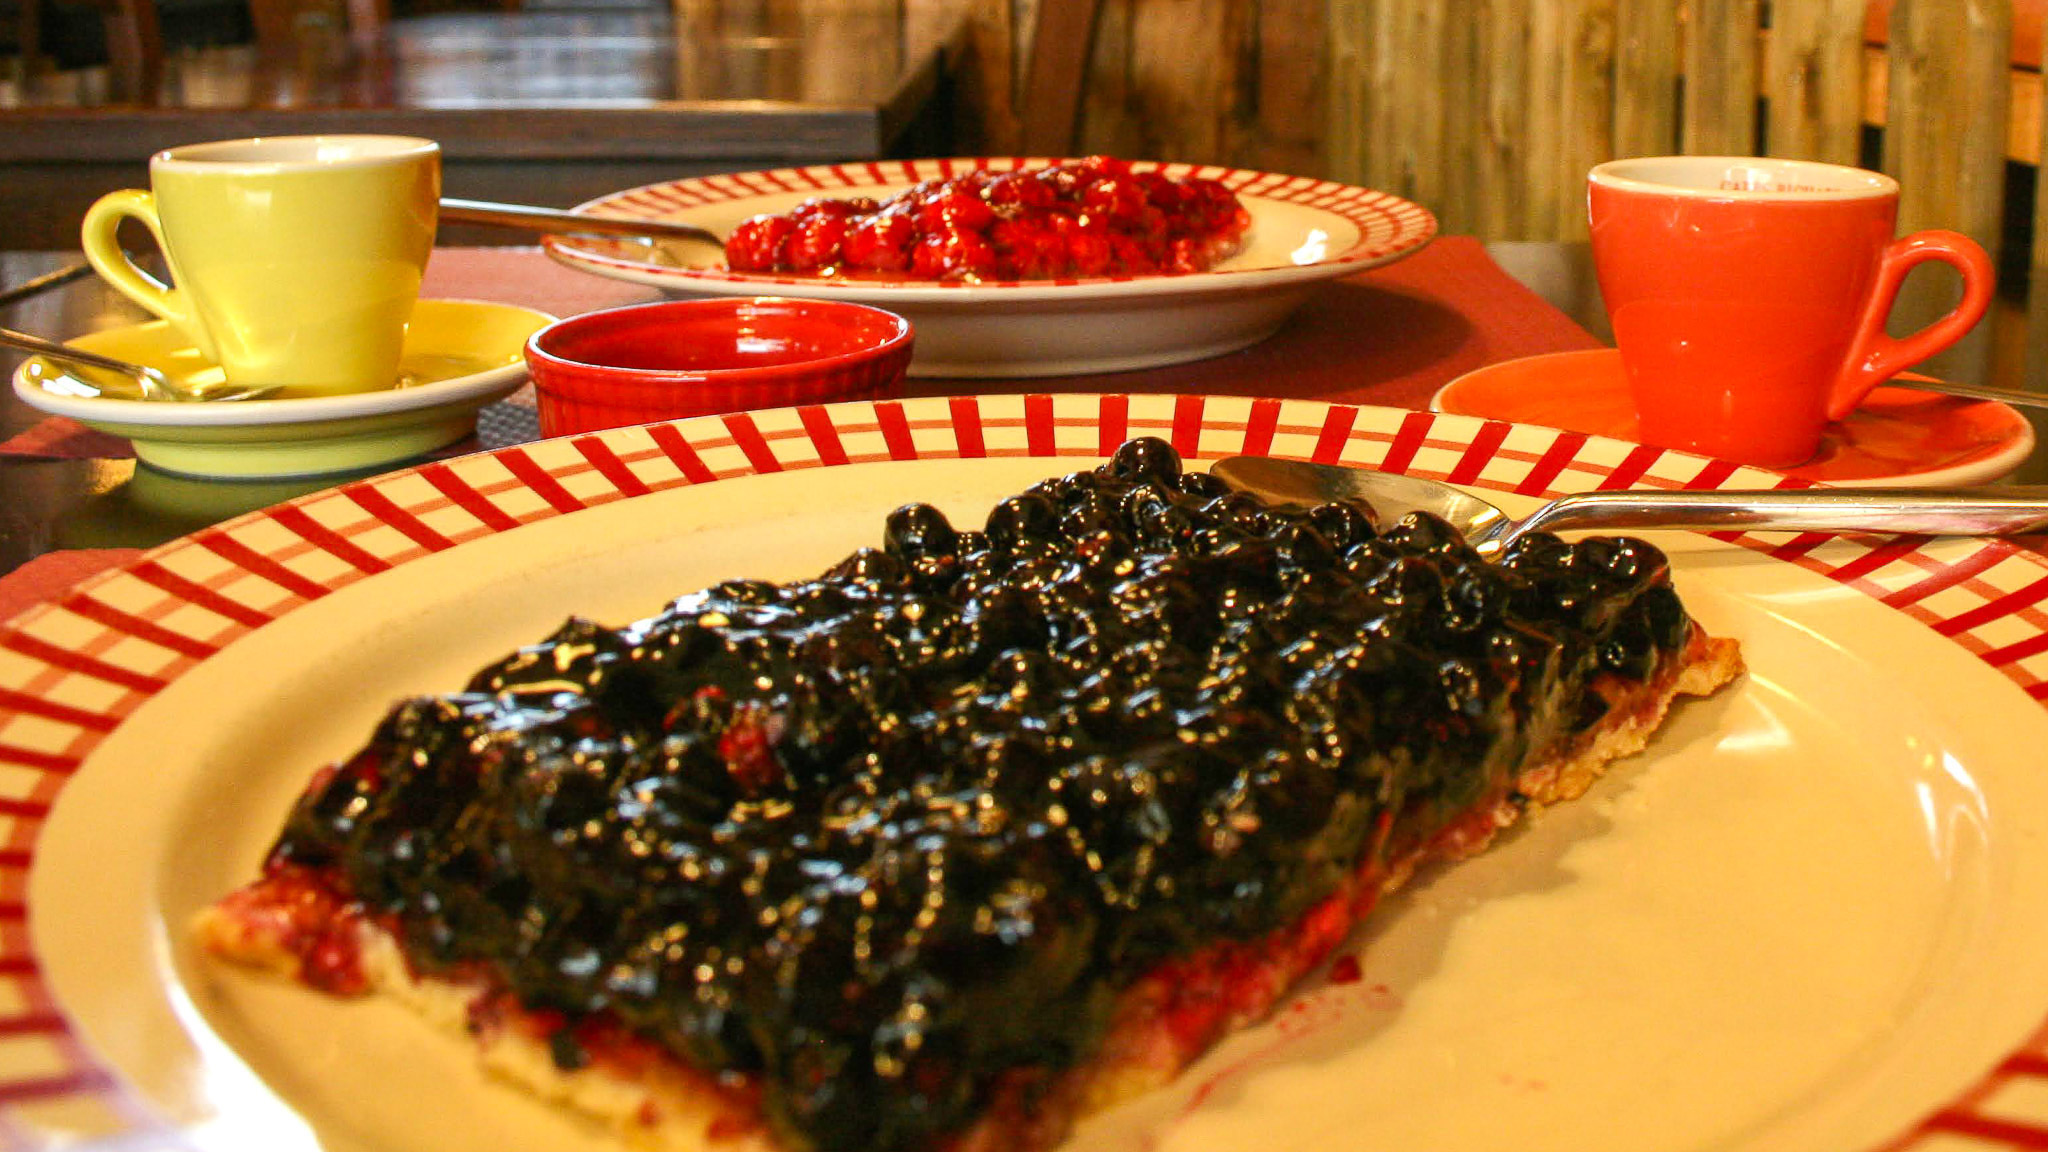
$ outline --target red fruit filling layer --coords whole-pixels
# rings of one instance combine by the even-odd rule
[[[793,273],[839,278],[985,281],[1202,272],[1236,252],[1251,224],[1250,215],[1229,188],[1215,179],[1133,170],[1128,162],[1101,156],[1042,168],[997,172],[979,170],[946,180],[927,181],[880,201],[868,198],[807,200],[788,213],[754,216],[737,227],[725,246],[732,271]]]

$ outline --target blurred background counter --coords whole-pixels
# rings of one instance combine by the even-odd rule
[[[950,136],[949,62],[958,53],[960,21],[909,20],[894,1],[836,2],[805,11],[789,5],[683,5],[676,9],[588,0],[556,9],[539,0],[514,9],[380,13],[374,0],[108,0],[69,42],[49,43],[44,29],[14,35],[42,41],[29,55],[13,58],[0,98],[0,249],[71,248],[85,207],[112,188],[146,185],[146,157],[162,147],[208,139],[324,132],[372,132],[426,136],[443,144],[448,195],[565,207],[627,187],[685,176],[944,151]],[[443,243],[531,243],[531,237],[507,231],[450,228]],[[10,0],[48,17],[78,7],[69,0]],[[132,34],[135,14],[159,24],[139,45]]]

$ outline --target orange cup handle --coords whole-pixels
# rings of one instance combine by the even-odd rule
[[[1829,398],[1828,419],[1841,420],[1854,410],[1874,388],[1959,341],[1979,322],[1987,310],[1995,288],[1995,271],[1988,255],[1975,241],[1960,233],[1939,229],[1917,232],[1890,242],[1882,255],[1876,283],[1861,318],[1849,359]],[[1931,259],[1952,265],[1963,278],[1963,299],[1952,311],[1902,340],[1890,337],[1885,327],[1900,288],[1909,270]]]

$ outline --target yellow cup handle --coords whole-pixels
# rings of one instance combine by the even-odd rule
[[[209,361],[219,359],[184,292],[159,280],[133,263],[119,243],[117,232],[122,219],[136,219],[148,229],[168,264],[170,260],[152,192],[127,188],[101,197],[86,212],[82,227],[81,243],[89,263],[105,281],[125,296],[181,331]]]

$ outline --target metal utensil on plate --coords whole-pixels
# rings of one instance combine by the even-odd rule
[[[1413,510],[1435,514],[1459,529],[1482,555],[1495,556],[1525,532],[1573,529],[1677,528],[1703,530],[1811,531],[1941,535],[2009,535],[2048,531],[2048,487],[1976,488],[1891,488],[1694,491],[1623,491],[1584,493],[1557,498],[1518,522],[1489,502],[1446,483],[1352,467],[1253,457],[1230,457],[1211,466],[1212,474],[1276,503],[1308,504],[1363,499],[1388,523]]]
[[[513,228],[550,233],[574,233],[697,241],[723,246],[724,238],[707,229],[677,222],[596,216],[582,213],[523,205],[443,197],[440,203],[440,220]]]
[[[217,387],[195,389],[174,380],[154,368],[87,351],[0,327],[0,345],[16,347],[50,359],[93,370],[93,374],[81,378],[105,395],[120,399],[172,402],[224,402],[262,398],[279,390],[274,386],[242,387],[224,384]],[[106,388],[107,372],[126,383]]]
[[[12,287],[0,291],[0,307],[11,305],[92,275],[93,270],[88,263],[75,263],[35,277]]]
[[[2048,395],[2030,393],[2013,390],[1987,387],[1921,378],[1896,378],[1889,383],[1895,387],[1936,393],[1963,398],[1996,401],[2017,407],[2048,408]]]

